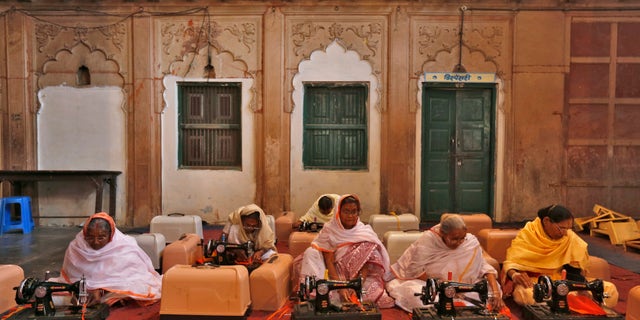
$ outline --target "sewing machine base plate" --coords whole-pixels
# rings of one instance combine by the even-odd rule
[[[61,307],[56,307],[56,311],[55,315],[47,316],[36,316],[34,312],[33,308],[27,308],[7,318],[13,320],[31,319],[44,320],[77,320],[82,319],[82,313],[77,312],[77,308],[73,308],[66,306]],[[109,307],[105,304],[99,304],[87,308],[84,317],[85,320],[102,320],[107,318],[109,314]]]
[[[291,316],[292,320],[316,319],[339,320],[362,319],[381,320],[382,316],[376,305],[368,302],[362,303],[364,310],[332,311],[324,313],[315,312],[314,304],[311,302],[303,302],[294,306]]]
[[[552,312],[547,304],[543,303],[539,304],[524,306],[523,311],[524,318],[527,320],[562,320],[560,319],[575,320],[581,319],[588,320],[598,320],[602,319],[611,320],[623,320],[624,316],[618,314],[614,311],[605,307],[604,310],[608,313],[605,315],[587,315],[574,313],[564,314]]]
[[[501,314],[489,314],[487,315],[479,314],[480,309],[477,307],[456,307],[456,313],[455,320],[480,320],[484,319],[499,320],[506,320],[510,319],[506,316]],[[452,316],[442,316],[438,315],[437,310],[432,306],[428,306],[425,308],[413,308],[413,314],[412,319],[415,320],[442,319],[452,319]]]

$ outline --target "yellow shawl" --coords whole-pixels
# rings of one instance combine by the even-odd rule
[[[544,230],[540,218],[536,218],[535,220],[527,223],[512,242],[511,246],[507,251],[506,259],[503,264],[503,271],[506,272],[511,269],[538,273],[550,276],[553,280],[560,279],[563,265],[567,264],[585,270],[589,267],[589,257],[587,249],[587,243],[578,236],[571,230],[567,230],[567,235],[557,240],[550,239]]]

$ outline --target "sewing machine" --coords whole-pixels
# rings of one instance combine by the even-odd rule
[[[474,284],[470,284],[450,281],[441,281],[430,277],[420,293],[415,293],[415,296],[419,296],[424,305],[434,304],[425,308],[415,308],[413,311],[413,320],[436,319],[497,319],[509,319],[506,316],[488,311],[486,305],[488,298],[488,283],[486,279],[482,279]],[[471,302],[475,306],[459,307],[454,307],[454,299],[460,293],[474,292],[478,293],[480,300],[473,299],[465,296],[458,296],[462,299]]]
[[[323,224],[324,223],[303,221],[298,227],[299,231],[304,232],[304,231],[313,232],[318,232],[323,228]]]
[[[22,280],[18,287],[13,288],[16,290],[15,300],[18,305],[25,305],[31,302],[32,308],[18,313],[10,318],[17,319],[27,316],[31,318],[35,317],[39,319],[106,319],[109,313],[108,306],[99,303],[88,310],[85,305],[88,301],[88,294],[86,288],[86,281],[84,277],[82,279],[71,284],[65,283],[46,281],[40,281],[39,279],[30,277]],[[75,304],[61,308],[61,312],[57,312],[56,306],[53,304],[52,294],[57,292],[68,292],[72,294]]]
[[[603,304],[603,300],[607,297],[604,291],[604,284],[602,280],[596,279],[588,282],[584,282],[568,280],[552,280],[547,276],[540,276],[533,288],[535,301],[539,303],[531,306],[525,306],[524,313],[530,319],[624,319],[613,310],[606,308]],[[572,291],[589,291],[594,301],[598,303],[607,314],[605,315],[588,315],[573,313],[570,311],[566,296]]]
[[[237,265],[238,251],[242,251],[247,258],[251,258],[254,253],[254,243],[250,241],[240,244],[226,242],[226,239],[216,240],[211,239],[208,243],[205,249],[205,257],[212,258],[213,265]]]
[[[347,281],[319,279],[307,276],[301,284],[298,293],[299,303],[295,305],[292,314],[292,319],[381,319],[381,315],[375,304],[368,302],[361,302],[362,288],[362,279],[360,277]],[[358,302],[346,302],[339,306],[331,303],[330,296],[331,290],[350,289],[355,290]],[[315,291],[315,297],[311,294]]]

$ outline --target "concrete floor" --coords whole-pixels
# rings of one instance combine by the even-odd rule
[[[43,280],[46,271],[52,271],[54,275],[59,274],[62,264],[65,251],[69,243],[81,229],[80,227],[36,227],[30,234],[24,234],[18,230],[5,233],[0,237],[0,264],[16,264],[21,266],[24,271],[25,277],[35,277]]]

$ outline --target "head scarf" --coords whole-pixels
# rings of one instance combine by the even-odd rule
[[[92,220],[97,219],[102,219],[106,220],[109,224],[110,225],[111,233],[109,239],[109,243],[112,240],[115,233],[116,228],[115,223],[112,217],[106,213],[105,212],[101,212],[92,215],[86,219],[85,224],[84,222],[82,233],[83,231],[83,236],[87,237],[88,227],[89,225]]]
[[[239,237],[241,242],[254,241],[257,249],[276,249],[275,244],[275,237],[274,232],[269,225],[266,215],[262,209],[255,204],[249,204],[251,205],[244,206],[237,209],[228,216],[228,222],[223,231],[228,234],[231,225],[236,225],[240,226],[239,231]],[[259,212],[259,218],[261,227],[258,231],[257,235],[248,235],[242,226],[242,217],[250,215],[255,212]]]

